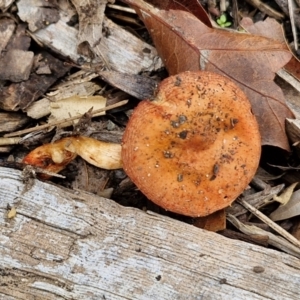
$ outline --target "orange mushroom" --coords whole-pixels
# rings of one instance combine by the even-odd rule
[[[121,144],[104,142],[91,138],[83,136],[72,136],[64,138],[53,143],[45,144],[31,151],[23,160],[24,163],[36,166],[53,173],[57,173],[65,168],[68,163],[69,163],[78,155],[80,156],[88,162],[98,167],[110,170],[117,169],[122,167],[121,156]],[[40,178],[47,179],[51,176],[43,175]]]
[[[33,165],[41,168],[45,170],[53,173],[57,173],[65,168],[67,164],[71,162],[77,155],[77,153],[73,151],[66,150],[66,146],[68,146],[71,142],[71,138],[64,138],[53,143],[40,146],[33,150],[23,158],[23,163]],[[40,176],[43,180],[52,177],[44,174]]]
[[[165,79],[160,85],[154,101],[142,101],[133,112],[124,134],[122,146],[122,158],[124,170],[140,190],[153,202],[167,210],[192,217],[205,216],[230,205],[244,190],[254,175],[259,163],[261,147],[261,140],[257,122],[251,111],[250,103],[243,92],[227,78],[217,74],[203,71],[185,72]]]

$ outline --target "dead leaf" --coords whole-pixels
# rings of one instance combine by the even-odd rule
[[[268,18],[263,21],[259,21],[255,23],[254,23],[252,19],[248,17],[244,17],[240,22],[240,25],[248,32],[255,35],[258,35],[276,40],[282,43],[288,48],[286,44],[286,43],[282,26],[276,20],[272,18]]]
[[[151,4],[155,7],[162,10],[180,10],[189,12],[195,16],[200,20],[206,25],[209,27],[212,27],[209,17],[205,10],[201,5],[198,0],[147,0],[147,2]]]
[[[271,213],[269,217],[274,221],[278,221],[287,219],[300,215],[300,190],[297,190],[297,191],[293,193],[290,199],[286,205],[282,205],[278,207],[275,211]]]
[[[122,0],[135,8],[151,35],[159,53],[171,75],[188,70],[205,70],[215,72],[226,76],[239,85],[251,101],[253,110],[259,123],[263,144],[277,146],[289,151],[289,145],[285,130],[285,118],[289,117],[293,118],[293,114],[286,105],[284,96],[282,91],[273,81],[276,72],[290,60],[292,55],[282,43],[269,38],[209,28],[190,13],[184,11],[160,10],[140,0]]]
[[[194,221],[193,225],[196,227],[204,229],[210,231],[217,232],[226,229],[226,216],[225,209],[221,209],[221,210],[215,212],[209,215],[208,216],[195,218]]]
[[[262,36],[271,38],[281,42],[286,45],[286,49],[288,49],[285,38],[283,29],[281,24],[280,24],[275,20],[271,18],[267,18],[266,20],[257,22],[258,23],[253,23],[253,20],[249,18],[243,18],[240,23],[241,26],[246,29],[249,33]],[[300,82],[300,63],[298,59],[293,55],[292,59],[282,68],[286,71],[296,79]]]
[[[295,89],[299,91],[300,85],[300,62],[294,54],[290,61],[281,69],[276,74],[283,79],[288,83],[288,88],[285,88],[286,84],[280,84],[280,86],[284,94],[286,99],[288,99],[289,106],[297,118],[298,116],[298,93],[295,97],[293,90],[291,86]],[[249,18],[243,18],[239,24],[250,33],[261,36],[271,38],[280,42],[285,46],[287,50],[289,49],[285,38],[284,33],[283,26],[275,20],[271,18],[267,18],[266,20],[253,23],[253,20]],[[278,85],[280,81],[277,80]]]
[[[286,205],[290,200],[294,190],[298,183],[299,182],[296,182],[290,185],[290,186],[286,188],[280,196],[275,195],[273,198],[276,201],[282,204],[282,205]]]
[[[293,55],[293,57],[284,68],[286,71],[300,82],[300,64],[299,60],[295,57]]]

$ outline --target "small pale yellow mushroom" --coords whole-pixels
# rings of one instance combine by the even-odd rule
[[[91,164],[100,168],[107,169],[109,170],[122,168],[121,155],[121,145],[116,143],[112,143],[100,141],[95,139],[83,136],[78,136],[72,138],[71,142],[67,145],[65,147],[66,150],[77,153],[78,155]]]
[[[23,159],[23,163],[35,166],[43,169],[53,173],[57,173],[65,168],[67,164],[71,162],[77,155],[75,152],[69,151],[64,148],[70,143],[70,138],[64,138],[53,143],[45,144],[33,150]],[[39,178],[46,179],[52,176],[43,174]]]
[[[107,169],[115,169],[122,168],[121,157],[121,145],[119,144],[105,142],[82,136],[74,136],[70,137],[64,138],[53,143],[46,144],[35,149],[28,154],[23,160],[24,163],[36,166],[48,171],[55,173],[57,173],[63,169],[78,155],[80,156],[88,162],[100,168]],[[48,179],[49,175],[42,175],[42,179]]]

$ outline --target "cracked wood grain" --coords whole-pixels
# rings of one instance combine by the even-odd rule
[[[221,236],[151,212],[144,212],[134,208],[123,207],[110,200],[98,197],[87,193],[69,190],[36,180],[30,189],[24,192],[23,178],[20,171],[0,167],[0,299],[235,299],[299,299],[300,261],[296,258],[283,253],[242,242],[228,239]],[[17,207],[17,214],[15,218],[7,219],[7,204]]]

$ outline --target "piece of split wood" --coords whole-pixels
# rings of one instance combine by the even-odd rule
[[[115,1],[101,0],[72,0],[72,2],[75,7],[78,14],[79,22],[78,45],[81,48],[83,43],[87,43],[92,50],[97,43],[98,44],[102,37],[103,27],[102,27],[105,9],[108,2],[113,2]]]
[[[294,192],[290,199],[288,203],[284,205],[280,205],[277,209],[270,214],[270,218],[274,221],[276,221],[288,219],[300,215],[300,190],[296,190],[298,191]]]
[[[28,80],[31,72],[34,60],[34,53],[31,51],[26,51],[15,49],[11,49],[4,54],[0,59],[0,80],[8,80],[14,82],[19,82]]]
[[[0,132],[12,132],[19,129],[27,123],[28,123],[30,119],[24,114],[23,113],[19,113],[9,112],[11,113],[0,112]]]
[[[18,8],[18,15],[21,20],[28,23],[28,27],[30,31],[34,32],[39,29],[43,28],[52,23],[56,23],[59,19],[59,13],[57,7],[56,1],[38,0],[19,0],[16,4]]]
[[[2,53],[4,49],[5,49],[15,30],[16,26],[13,20],[11,19],[3,18],[1,19],[0,20],[0,29],[1,27],[0,34],[0,53]],[[1,4],[0,6],[1,8]]]
[[[0,0],[0,9],[3,13],[6,12],[6,11],[11,5],[14,1],[15,0]]]

